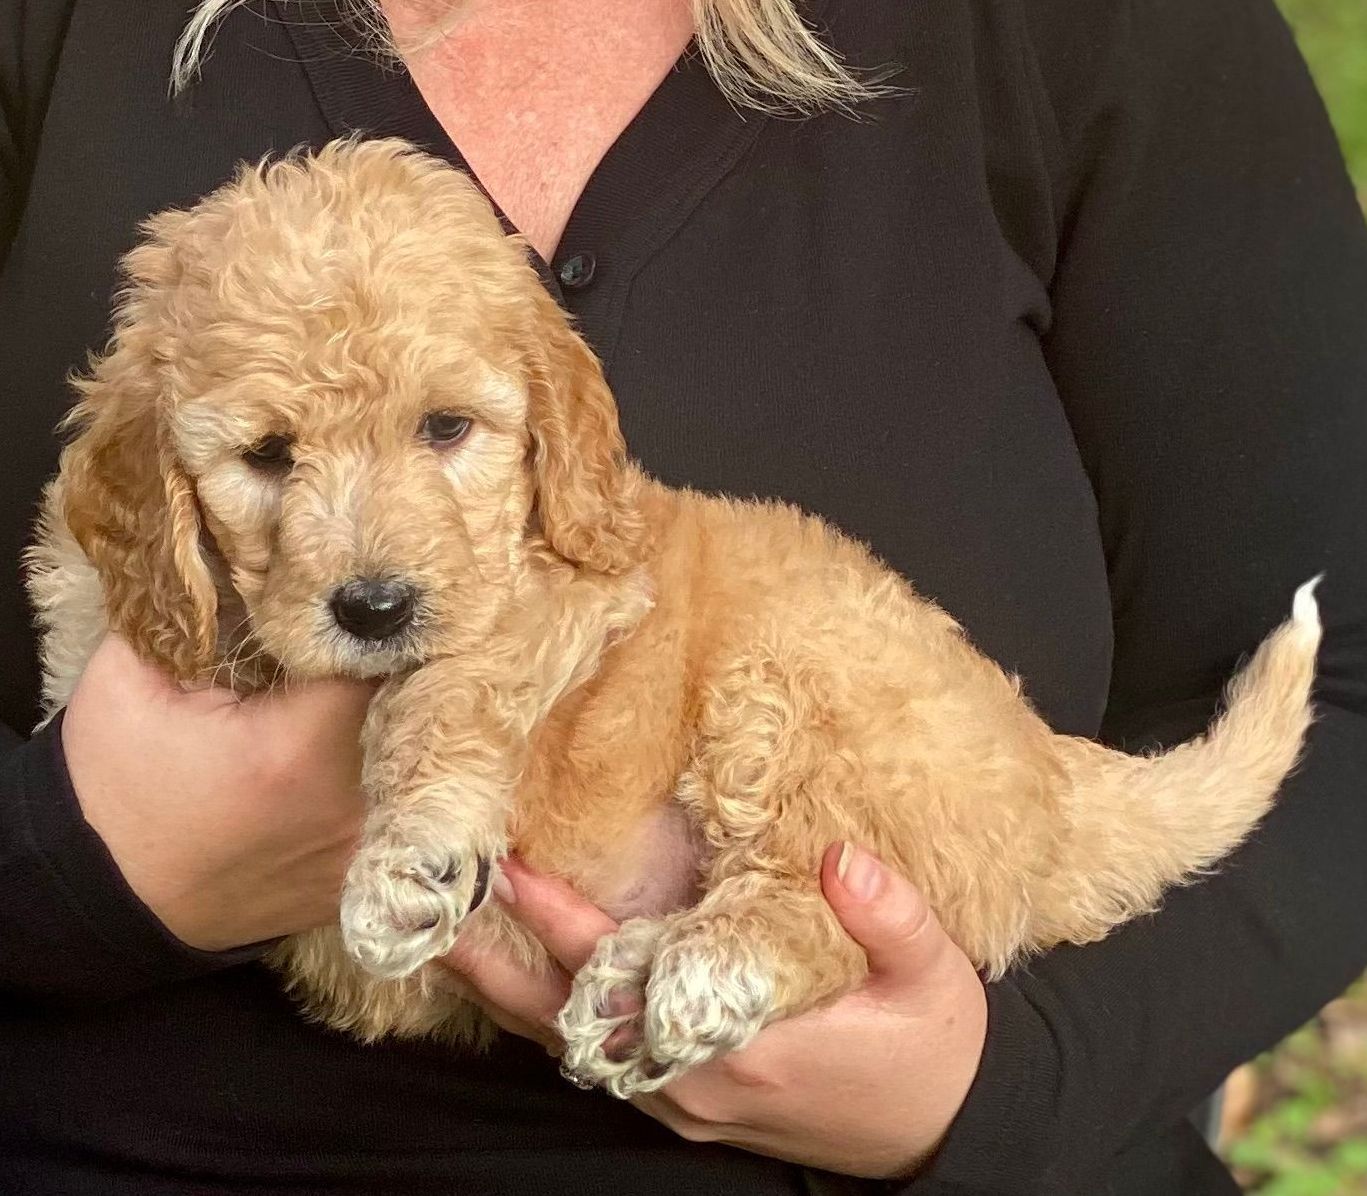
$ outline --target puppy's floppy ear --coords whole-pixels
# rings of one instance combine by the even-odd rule
[[[74,383],[83,396],[67,422],[79,431],[62,454],[60,479],[61,507],[65,523],[100,576],[110,628],[127,637],[141,653],[170,669],[180,679],[191,679],[213,662],[217,637],[217,591],[202,551],[199,511],[192,484],[178,460],[169,430],[152,337],[137,321],[146,308],[134,297],[124,304],[114,349],[94,366],[91,375]]]
[[[636,474],[628,466],[615,403],[597,360],[549,294],[541,292],[536,333],[540,340],[540,351],[534,355],[529,411],[538,512],[543,532],[552,548],[565,559],[604,573],[623,573],[640,561],[645,528],[637,502]]]

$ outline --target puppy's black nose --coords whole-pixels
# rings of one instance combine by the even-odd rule
[[[339,587],[332,596],[330,606],[337,624],[352,635],[366,641],[383,641],[401,632],[412,622],[416,605],[416,589],[404,582],[367,579],[356,579]]]

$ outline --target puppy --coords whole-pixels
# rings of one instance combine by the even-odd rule
[[[623,922],[577,976],[559,1023],[569,1075],[624,1097],[658,1088],[688,1068],[745,1044],[762,1026],[852,990],[867,964],[823,902],[816,877],[822,848],[838,838],[863,842],[922,889],[948,932],[989,977],[1032,951],[1097,940],[1230,852],[1264,815],[1303,744],[1320,626],[1311,583],[1231,688],[1226,712],[1203,738],[1157,757],[1135,758],[1048,730],[1010,678],[973,648],[956,622],[851,540],[795,509],[666,489],[629,465],[601,369],[469,179],[398,142],[350,142],[243,172],[192,209],[157,215],[130,256],[112,343],[83,381],[59,475],[48,490],[29,578],[43,628],[48,709],[61,708],[95,644],[112,628],[186,683],[216,680],[252,692],[283,676],[383,678],[364,733],[367,823],[342,896],[340,925],[288,940],[272,958],[312,1014],[367,1039],[393,1034],[479,1038],[485,1023],[429,962],[468,934],[545,963],[539,946],[483,896],[512,845],[534,866],[567,878]]]

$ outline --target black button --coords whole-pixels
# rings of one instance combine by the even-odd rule
[[[563,261],[558,270],[558,277],[562,287],[572,290],[584,288],[591,282],[594,276],[596,263],[594,255],[590,253],[579,253]]]

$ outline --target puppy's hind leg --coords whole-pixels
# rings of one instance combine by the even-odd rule
[[[654,1090],[692,1067],[745,1045],[765,1024],[800,1012],[857,986],[866,973],[866,957],[842,929],[819,890],[819,862],[826,843],[856,834],[857,822],[846,806],[852,787],[860,783],[853,762],[842,752],[818,670],[791,667],[783,653],[756,645],[711,685],[693,766],[680,780],[679,799],[713,850],[705,896],[697,906],[653,925],[649,934],[631,922],[601,943],[592,961],[580,971],[559,1025],[567,1041],[566,1065],[573,1074],[602,1084],[619,1097]],[[620,1015],[634,994],[642,1013],[629,1021]]]
[[[386,978],[403,977],[450,948],[463,919],[484,901],[506,847],[506,816],[525,753],[525,740],[509,704],[491,687],[471,683],[455,662],[437,661],[386,687],[373,701],[365,736],[366,762],[363,785],[372,805],[342,891],[341,926],[347,950],[369,973]]]

